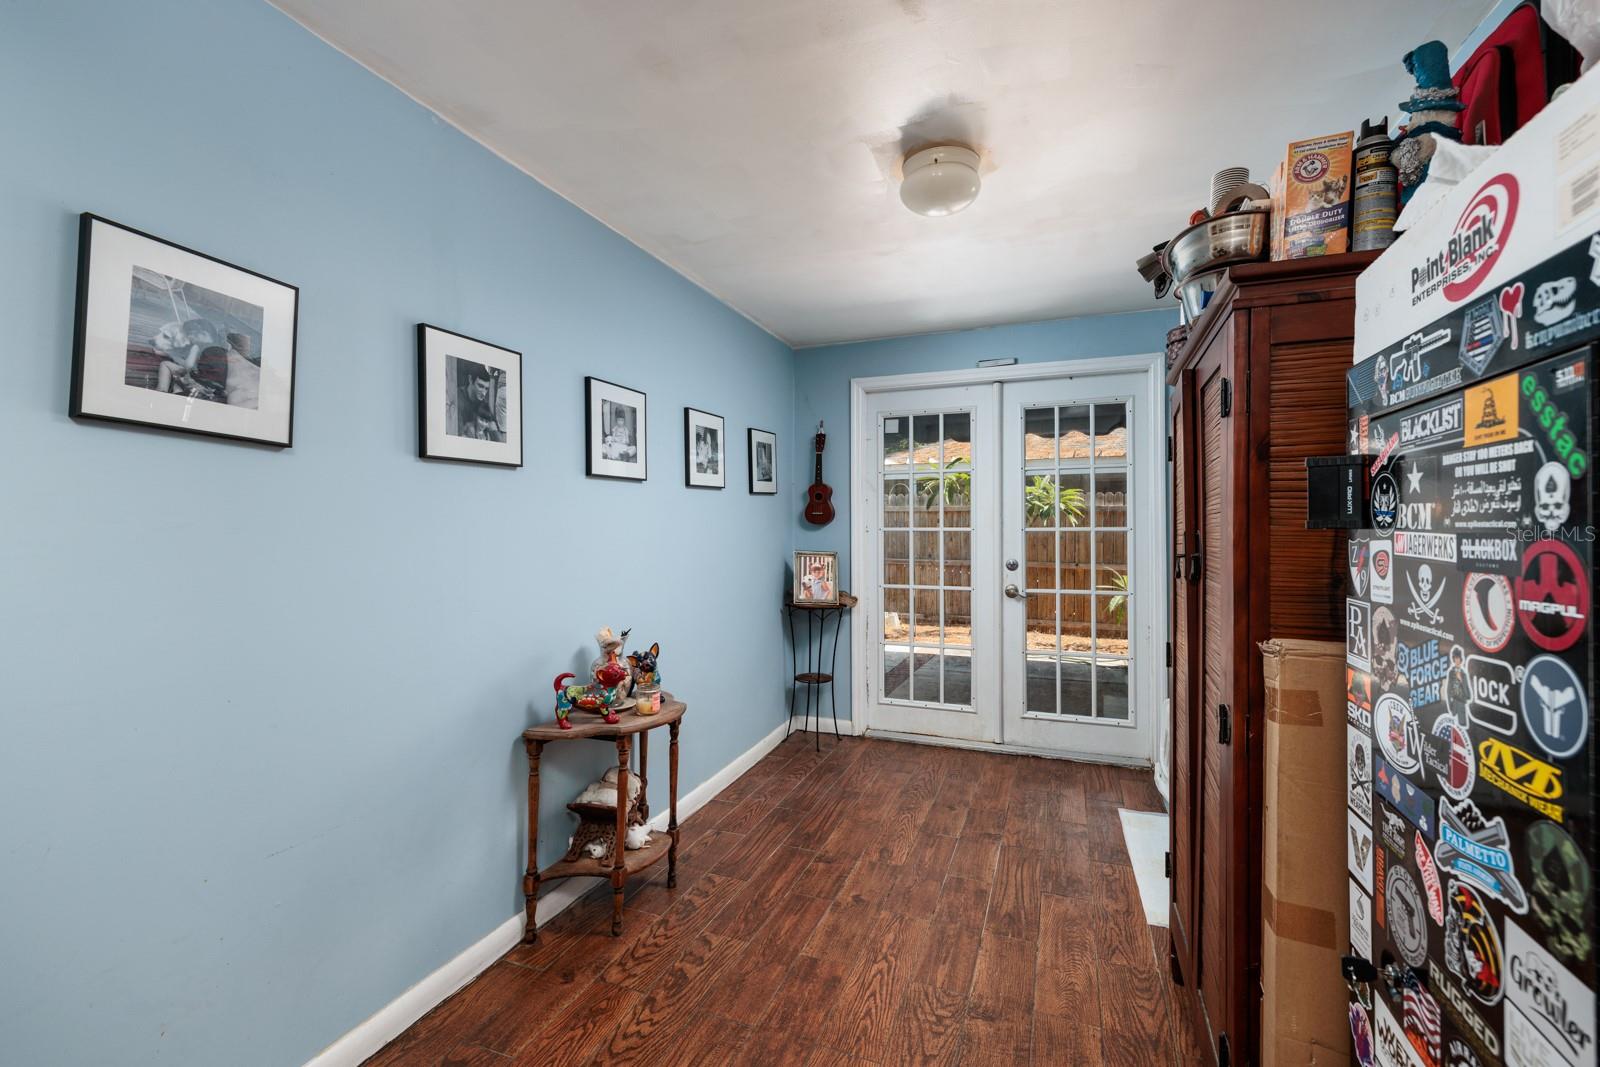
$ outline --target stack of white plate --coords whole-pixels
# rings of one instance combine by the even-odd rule
[[[1249,183],[1249,167],[1228,167],[1217,171],[1212,179],[1210,200],[1207,205],[1213,214],[1218,213],[1223,205],[1241,188]]]

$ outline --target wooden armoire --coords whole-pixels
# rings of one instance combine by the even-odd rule
[[[1169,365],[1174,565],[1172,573],[1171,962],[1198,1034],[1207,1037],[1213,1065],[1258,1064],[1262,893],[1261,837],[1264,682],[1260,643],[1269,638],[1343,640],[1343,538],[1332,531],[1306,529],[1306,458],[1348,451],[1345,376],[1352,364],[1356,275],[1377,256],[1373,252],[1234,267]],[[1342,869],[1342,855],[1327,860]]]

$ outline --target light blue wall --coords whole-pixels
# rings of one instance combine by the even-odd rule
[[[692,788],[782,723],[780,597],[794,498],[746,494],[743,428],[791,425],[794,357],[786,347],[256,0],[6,0],[0,4],[0,277],[5,369],[0,415],[0,1061],[22,1064],[298,1065],[520,909],[526,768],[518,733],[549,714],[551,676],[593,656],[592,631],[606,623],[662,643],[665,679],[692,702],[684,730],[683,789]],[[286,453],[69,420],[66,416],[78,213],[88,209],[301,286],[295,447]],[[421,462],[416,451],[413,325],[423,319],[525,352],[527,466],[519,471]],[[582,377],[589,372],[649,391],[651,480],[642,486],[583,477]],[[735,444],[727,491],[686,490],[682,483],[682,405],[723,413]],[[544,862],[559,854],[570,824],[561,804],[605,765],[602,745],[573,743],[547,752]],[[654,809],[665,810],[665,738],[655,748]]]
[[[1060,320],[811,348],[796,352],[796,403],[792,446],[789,451],[794,480],[800,488],[810,484],[814,474],[813,437],[820,419],[827,426],[828,444],[824,455],[826,480],[832,488],[837,517],[832,524],[820,528],[806,524],[797,505],[793,510],[795,548],[838,552],[842,586],[850,586],[850,457],[849,453],[850,383],[853,378],[974,368],[979,360],[1012,357],[1025,363],[1160,352],[1165,350],[1165,334],[1179,321],[1175,304],[1172,309]],[[850,718],[850,657],[847,637],[838,648],[839,719]]]

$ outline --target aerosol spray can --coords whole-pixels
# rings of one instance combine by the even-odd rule
[[[1354,150],[1354,183],[1351,249],[1355,251],[1379,250],[1388,247],[1395,239],[1393,227],[1397,217],[1398,187],[1398,172],[1391,160],[1393,143],[1389,137],[1386,117],[1375,124],[1363,119],[1360,138]]]

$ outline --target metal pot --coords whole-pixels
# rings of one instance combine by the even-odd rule
[[[1198,274],[1224,265],[1264,259],[1268,250],[1268,226],[1270,212],[1262,210],[1248,210],[1228,213],[1204,220],[1180,232],[1166,247],[1162,253],[1164,264],[1177,285],[1181,287],[1186,281]]]
[[[1186,313],[1186,320],[1191,323],[1199,317],[1226,275],[1226,270],[1216,270],[1195,275],[1177,287],[1176,291]]]

